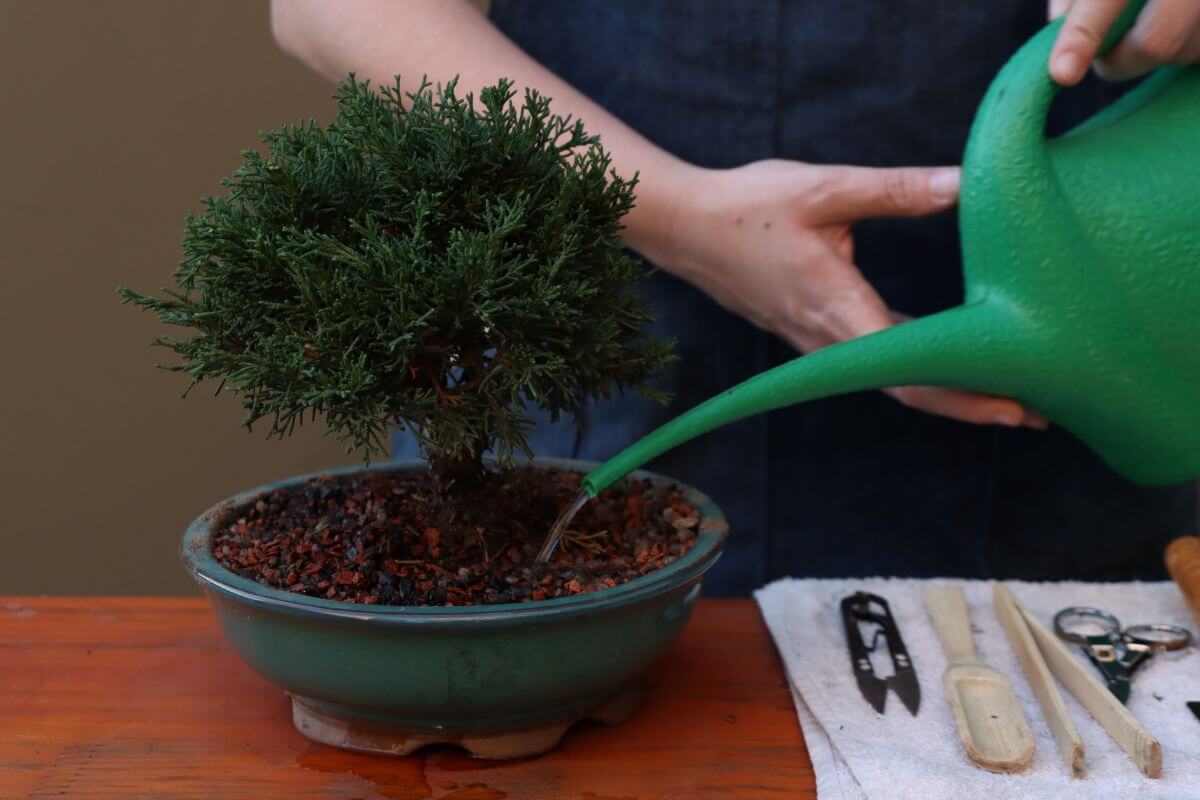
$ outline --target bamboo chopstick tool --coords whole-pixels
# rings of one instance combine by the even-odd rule
[[[1057,688],[1046,673],[1052,674],[1085,708],[1149,778],[1160,778],[1162,771],[1160,743],[1150,735],[1127,708],[1101,683],[1092,670],[1075,658],[1065,644],[1042,624],[1007,588],[997,584],[994,589],[995,605],[1010,641],[1024,668],[1062,753],[1073,776],[1080,777],[1084,764],[1083,746],[1069,717]]]
[[[1168,571],[1181,590],[1196,617],[1200,619],[1200,536],[1183,536],[1174,540],[1166,549],[1164,558]]]
[[[925,588],[926,603],[950,663],[943,676],[944,690],[967,755],[975,764],[988,771],[1006,773],[1019,771],[1031,762],[1035,745],[1028,723],[1014,693],[1009,677],[980,661],[973,644],[968,609],[963,591],[959,587],[931,586]]]
[[[1039,653],[1037,644],[1007,588],[997,583],[993,591],[994,607],[1011,644],[1043,711],[1060,752],[1073,778],[1082,778],[1085,767],[1085,752],[1084,745],[1067,711],[1065,703],[1046,663]]]

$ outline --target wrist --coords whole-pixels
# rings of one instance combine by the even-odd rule
[[[699,199],[703,197],[701,186],[712,171],[686,162],[673,156],[667,156],[667,161],[640,175],[635,208],[628,214],[623,238],[626,244],[657,266],[669,272],[678,274],[689,260],[688,245],[694,234]]]

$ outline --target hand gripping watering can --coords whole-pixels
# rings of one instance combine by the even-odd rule
[[[1048,141],[1043,133],[1048,109],[1059,88],[1048,75],[1047,62],[1061,22],[1049,25],[1024,46],[999,73],[978,110],[964,157],[960,223],[967,298],[959,307],[814,352],[743,382],[666,424],[593,471],[583,483],[592,496],[643,463],[689,439],[746,416],[823,396],[900,385],[940,385],[1012,397],[1039,411],[1082,438],[1120,472],[1141,483],[1180,482],[1200,476],[1200,67],[1162,68],[1134,90],[1068,134]],[[1130,5],[1105,44],[1109,49],[1131,26],[1143,3]]]

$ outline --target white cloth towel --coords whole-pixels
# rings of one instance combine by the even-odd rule
[[[1128,708],[1163,747],[1163,777],[1149,780],[1064,688],[1062,694],[1086,748],[1086,775],[1081,779],[1071,778],[992,606],[990,582],[951,579],[934,581],[879,579],[781,580],[760,589],[755,595],[785,664],[815,774],[819,800],[1094,800],[1200,800],[1200,724],[1185,702],[1200,699],[1200,647],[1158,655],[1136,672]],[[924,604],[923,587],[930,582],[963,586],[970,609],[975,644],[982,660],[1009,675],[1033,731],[1037,747],[1032,765],[1019,775],[997,775],[976,768],[965,756],[941,685],[947,661]],[[921,689],[920,713],[913,718],[890,690],[884,715],[877,714],[860,693],[851,670],[839,606],[841,599],[861,589],[886,598],[915,666]],[[1091,605],[1114,613],[1124,625],[1161,622],[1183,626],[1196,633],[1196,623],[1176,586],[1170,582],[1093,584],[1008,582],[1016,597],[1049,626],[1056,611],[1071,605]],[[885,645],[881,644],[875,673],[884,678],[892,672]],[[1095,669],[1080,652],[1081,664]]]

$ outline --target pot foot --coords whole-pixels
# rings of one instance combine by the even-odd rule
[[[300,696],[292,695],[294,725],[298,731],[311,740],[338,748],[376,755],[407,756],[428,745],[449,744],[460,746],[474,757],[486,759],[508,759],[540,755],[553,749],[575,723],[587,719],[611,726],[626,721],[641,700],[641,685],[631,684],[584,712],[573,712],[568,716],[523,728],[486,732],[444,730],[428,727],[418,729],[395,727],[377,721],[333,716],[314,707],[316,703]]]

